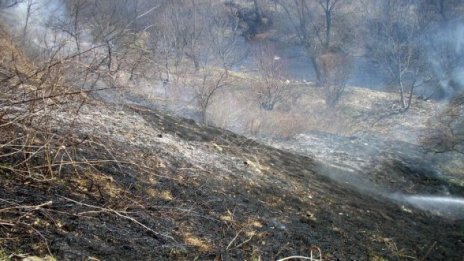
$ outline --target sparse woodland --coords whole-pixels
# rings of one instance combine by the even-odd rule
[[[153,98],[155,104],[205,124],[221,127],[245,134],[252,133],[266,135],[278,130],[275,134],[288,137],[302,131],[309,131],[330,122],[343,122],[344,95],[350,79],[355,78],[357,62],[362,59],[375,70],[380,79],[380,88],[397,96],[388,113],[405,114],[419,98],[428,101],[448,101],[460,95],[462,87],[462,36],[463,5],[458,1],[426,1],[326,0],[282,1],[277,0],[231,1],[184,0],[180,1],[99,1],[83,0],[42,3],[35,1],[13,1],[5,0],[1,3],[6,21],[23,20],[14,27],[15,41],[23,45],[29,57],[37,62],[67,60],[73,64],[71,73],[63,73],[63,79],[78,89],[125,88],[121,92],[137,93],[142,98]],[[295,69],[291,55],[285,54],[296,50],[304,64]],[[295,130],[284,130],[282,126],[288,126],[288,122],[279,124],[283,117],[294,117]],[[320,129],[335,132],[340,129],[351,129],[343,125]],[[361,78],[355,82],[365,88],[370,88],[368,81]],[[307,72],[304,78],[293,76],[295,70]],[[311,115],[301,127],[301,115]],[[274,127],[264,122],[276,122]]]
[[[0,0],[0,260],[23,260],[30,255],[67,260],[161,259],[166,260],[290,260],[298,258],[309,260],[429,260],[459,260],[463,255],[462,224],[435,220],[428,226],[429,217],[391,203],[381,203],[319,177],[311,168],[318,164],[310,158],[270,148],[238,135],[259,139],[289,139],[315,130],[342,136],[373,134],[415,146],[427,152],[457,156],[464,153],[464,3],[459,0],[62,0]],[[453,173],[453,185],[431,177],[416,187],[402,188],[401,192],[419,190],[430,185],[433,192],[449,185],[451,192],[464,193],[459,159],[448,170]],[[361,62],[375,73],[376,88],[358,73]],[[415,178],[404,174],[400,178],[409,181]],[[407,226],[405,236],[397,235]]]

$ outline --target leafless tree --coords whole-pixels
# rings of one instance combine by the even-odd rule
[[[18,4],[24,1],[25,0],[0,0],[0,9],[5,9],[13,7]]]
[[[345,89],[349,74],[350,70],[350,64],[348,56],[340,50],[333,49],[326,52],[318,57],[316,61],[318,65],[320,72],[320,79],[324,94],[326,105],[330,108],[335,106],[343,95]]]
[[[152,59],[158,63],[161,67],[154,69],[159,71],[160,79],[164,81],[174,81],[173,77],[177,79],[178,73],[178,68],[184,58],[184,44],[180,37],[179,38],[181,23],[181,18],[183,17],[180,13],[180,9],[177,8],[177,2],[172,1],[168,1],[163,4],[158,12],[153,13],[152,18],[153,22],[149,26],[146,31],[149,32],[149,43]]]
[[[221,90],[230,85],[230,77],[229,72],[232,67],[244,57],[243,45],[241,49],[238,40],[240,36],[238,28],[238,22],[236,18],[228,16],[224,6],[220,3],[214,3],[214,1],[206,2],[207,6],[211,8],[208,13],[202,13],[203,29],[203,33],[202,42],[197,44],[202,48],[196,53],[199,58],[198,63],[199,68],[195,67],[195,77],[202,80],[193,85],[195,98],[197,104],[200,110],[202,123],[207,123],[207,110],[211,103],[214,96]]]
[[[420,12],[423,19],[423,24],[425,25],[437,22],[447,22],[458,19],[462,20],[462,16],[464,13],[464,3],[460,0],[423,0],[418,3],[419,12]]]
[[[298,38],[300,44],[304,46],[316,72],[317,79],[321,82],[321,75],[317,61],[317,57],[331,48],[347,49],[349,42],[346,35],[350,33],[351,28],[347,28],[348,24],[343,21],[337,22],[343,16],[337,11],[349,0],[295,0],[291,1],[275,0],[284,10]]]
[[[197,72],[201,66],[201,54],[203,47],[205,36],[205,12],[203,2],[195,0],[182,0],[180,1],[166,1],[161,4],[159,10],[153,14],[152,18],[154,22],[149,28],[151,43],[151,50],[153,55],[153,59],[158,61],[162,66],[161,68],[164,72],[163,80],[167,80],[177,82],[180,76],[185,73],[185,69],[186,62],[191,62]],[[200,9],[199,5],[203,6]]]
[[[26,5],[26,14],[25,21],[23,29],[22,37],[23,45],[26,40],[27,35],[28,31],[30,16],[31,18],[32,7],[34,3],[34,1],[32,0],[27,0]]]
[[[199,74],[200,80],[196,82],[191,82],[194,91],[195,101],[197,105],[200,110],[200,121],[205,124],[208,124],[207,117],[207,110],[216,94],[224,88],[228,86],[228,77],[226,71],[222,69],[215,71],[205,67],[196,72]]]
[[[324,89],[326,104],[330,107],[334,106],[343,94],[349,74],[349,62],[348,56],[352,49],[355,36],[353,29],[345,18],[345,14],[341,12],[341,8],[351,1],[345,0],[296,0],[290,1],[276,0],[285,12],[298,38],[300,44],[304,46],[313,66],[316,76],[318,82]]]
[[[316,0],[316,1],[323,11],[325,19],[325,36],[323,42],[324,48],[327,49],[331,46],[331,38],[333,27],[333,17],[336,9],[340,3],[344,1],[345,0]]]
[[[255,89],[257,93],[257,99],[262,109],[269,111],[273,110],[276,104],[284,100],[286,92],[288,92],[288,78],[286,64],[283,58],[279,57],[270,43],[260,43],[251,51],[253,52],[257,70],[259,77],[259,81],[253,84],[253,89]]]
[[[206,40],[210,42],[213,54],[217,63],[219,63],[226,72],[227,74],[232,66],[243,60],[247,50],[245,43],[241,42],[241,32],[239,28],[239,18],[231,13],[223,7],[217,9],[218,10],[216,14],[210,17],[208,23],[209,25],[209,29],[206,33]]]
[[[206,28],[205,27],[205,12],[207,11],[206,7],[202,1],[194,0],[183,0],[179,1],[167,1],[160,12],[160,22],[163,24],[157,28],[159,30],[166,43],[166,48],[169,48],[169,54],[172,53],[175,66],[177,66],[186,58],[192,62],[196,70],[200,70],[200,63],[202,47],[202,42]]]
[[[368,21],[370,28],[369,53],[382,67],[391,80],[399,89],[401,110],[406,111],[410,108],[414,92],[417,87],[422,85],[430,79],[427,75],[426,59],[424,59],[423,46],[419,41],[419,37],[421,33],[418,16],[413,1],[392,0],[382,1],[378,3],[379,12],[375,21]]]
[[[69,11],[69,16],[61,19],[57,22],[55,22],[55,26],[70,36],[74,41],[76,49],[79,54],[81,51],[81,44],[82,40],[81,38],[83,33],[84,21],[84,12],[90,10],[91,6],[90,0],[71,0],[64,3],[68,5],[67,8]]]

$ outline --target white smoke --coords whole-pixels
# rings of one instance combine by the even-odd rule
[[[65,8],[60,0],[24,0],[12,7],[2,10],[1,13],[4,23],[8,25],[11,33],[28,48],[35,49],[53,51],[59,48],[62,53],[68,53],[72,52],[74,48],[69,37],[63,30],[65,24],[69,19]]]
[[[414,207],[422,210],[427,211],[433,214],[446,217],[450,219],[456,220],[460,220],[464,219],[464,198],[447,196],[420,195],[410,195],[394,194],[390,197],[394,200],[406,203]]]
[[[426,49],[429,62],[440,86],[443,98],[451,98],[464,89],[464,24],[460,22],[450,22],[443,25],[438,25],[433,28],[425,35]]]

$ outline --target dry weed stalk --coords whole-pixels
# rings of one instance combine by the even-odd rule
[[[157,236],[161,236],[162,237],[173,241],[176,242],[176,240],[171,236],[161,233],[157,232],[140,222],[134,218],[128,215],[128,213],[123,211],[117,211],[110,208],[106,208],[88,204],[76,201],[66,197],[61,197],[64,199],[73,203],[83,206],[91,208],[96,209],[100,212],[106,213],[113,214],[117,216],[128,220],[140,226],[144,229],[152,233]],[[83,212],[78,215],[84,215],[90,212]]]
[[[2,180],[4,189],[11,183],[32,190],[48,191],[59,186],[60,182],[66,184],[73,181],[67,179],[86,179],[85,172],[90,169],[97,171],[98,167],[110,163],[120,167],[127,164],[144,170],[145,166],[139,166],[134,162],[121,162],[111,153],[112,149],[87,137],[80,138],[76,123],[81,107],[89,100],[87,93],[108,88],[96,88],[96,82],[103,78],[112,79],[111,72],[99,69],[106,56],[91,56],[100,46],[95,46],[81,52],[58,56],[61,46],[44,61],[30,61],[15,44],[6,31],[0,28],[0,92],[0,175],[6,175]],[[41,222],[54,222],[51,213],[58,207],[51,200],[35,205],[34,198],[27,198],[27,201],[16,201],[5,197],[0,199],[0,232],[2,244],[12,240],[16,234],[36,234],[40,240],[39,244],[51,256],[48,235],[42,233]],[[107,207],[86,204],[66,197],[67,201],[123,218],[158,236],[174,241],[173,237],[156,231],[134,218],[124,211],[120,211]],[[88,159],[78,151],[81,146],[99,147],[109,155],[109,159]],[[73,73],[74,79],[86,89],[77,90],[69,87],[69,72]],[[55,117],[62,111],[70,112],[71,118],[61,122]],[[87,63],[82,62],[85,56],[90,59]],[[129,199],[125,191],[120,194]],[[10,197],[15,198],[14,194]]]

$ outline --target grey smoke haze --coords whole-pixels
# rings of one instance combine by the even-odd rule
[[[457,93],[463,90],[464,86],[464,24],[461,22],[451,22],[446,24],[433,27],[425,37],[425,44],[428,60],[440,86],[441,95],[445,98],[452,98]]]
[[[422,40],[427,54],[428,61],[432,66],[433,72],[438,78],[443,97],[450,98],[464,87],[464,25],[460,23],[452,23],[431,29]],[[23,2],[14,7],[2,11],[5,18],[17,35],[21,36],[26,24],[28,13],[28,4],[32,4],[27,29],[27,35],[33,44],[45,48],[58,42],[66,44],[68,51],[73,50],[74,46],[63,33],[53,29],[52,23],[58,21],[65,21],[69,18],[60,0],[34,0]],[[381,195],[399,202],[406,202],[421,209],[428,210],[439,209],[441,214],[452,213],[453,218],[464,218],[463,208],[464,200],[460,198],[447,197],[434,195],[397,195],[392,193]],[[380,89],[384,81],[380,67],[372,67],[367,60],[360,59],[354,62],[355,69],[351,77],[350,84],[370,88]],[[285,50],[290,61],[289,74],[299,80],[305,80],[315,81],[315,74],[311,62],[302,53],[301,47],[293,47],[293,49]],[[352,177],[356,176],[330,169],[330,173],[322,173],[343,183],[354,180],[364,189],[370,186],[369,181],[363,180],[361,175],[357,181]],[[240,126],[233,130],[244,133],[245,122],[240,120],[241,113],[249,113],[248,108],[240,108],[241,104],[230,102],[231,106],[228,111],[238,114],[232,120],[231,126]],[[178,102],[190,103],[191,94],[186,92],[179,92]],[[160,82],[151,82],[147,88],[153,91],[158,84],[161,90]],[[178,112],[184,116],[188,116],[191,111],[178,109]],[[183,108],[178,104],[171,104],[171,108]],[[240,44],[247,44],[241,41]],[[109,98],[114,99],[114,95]]]
[[[50,53],[59,50],[59,54],[64,56],[72,54],[76,52],[76,44],[70,36],[69,33],[72,20],[65,8],[62,1],[58,0],[25,0],[11,7],[0,10],[2,17],[9,26],[10,30],[21,43],[23,43],[27,50],[33,50],[41,52]],[[91,38],[87,31],[78,32],[80,41],[79,44],[83,47],[91,47]]]
[[[13,7],[2,10],[2,16],[16,33],[21,34],[26,30],[26,35],[34,41],[48,40],[44,36],[52,33],[49,24],[54,20],[63,20],[66,16],[65,10],[59,0],[44,0],[40,1],[34,0],[26,0],[28,1],[23,1]]]

